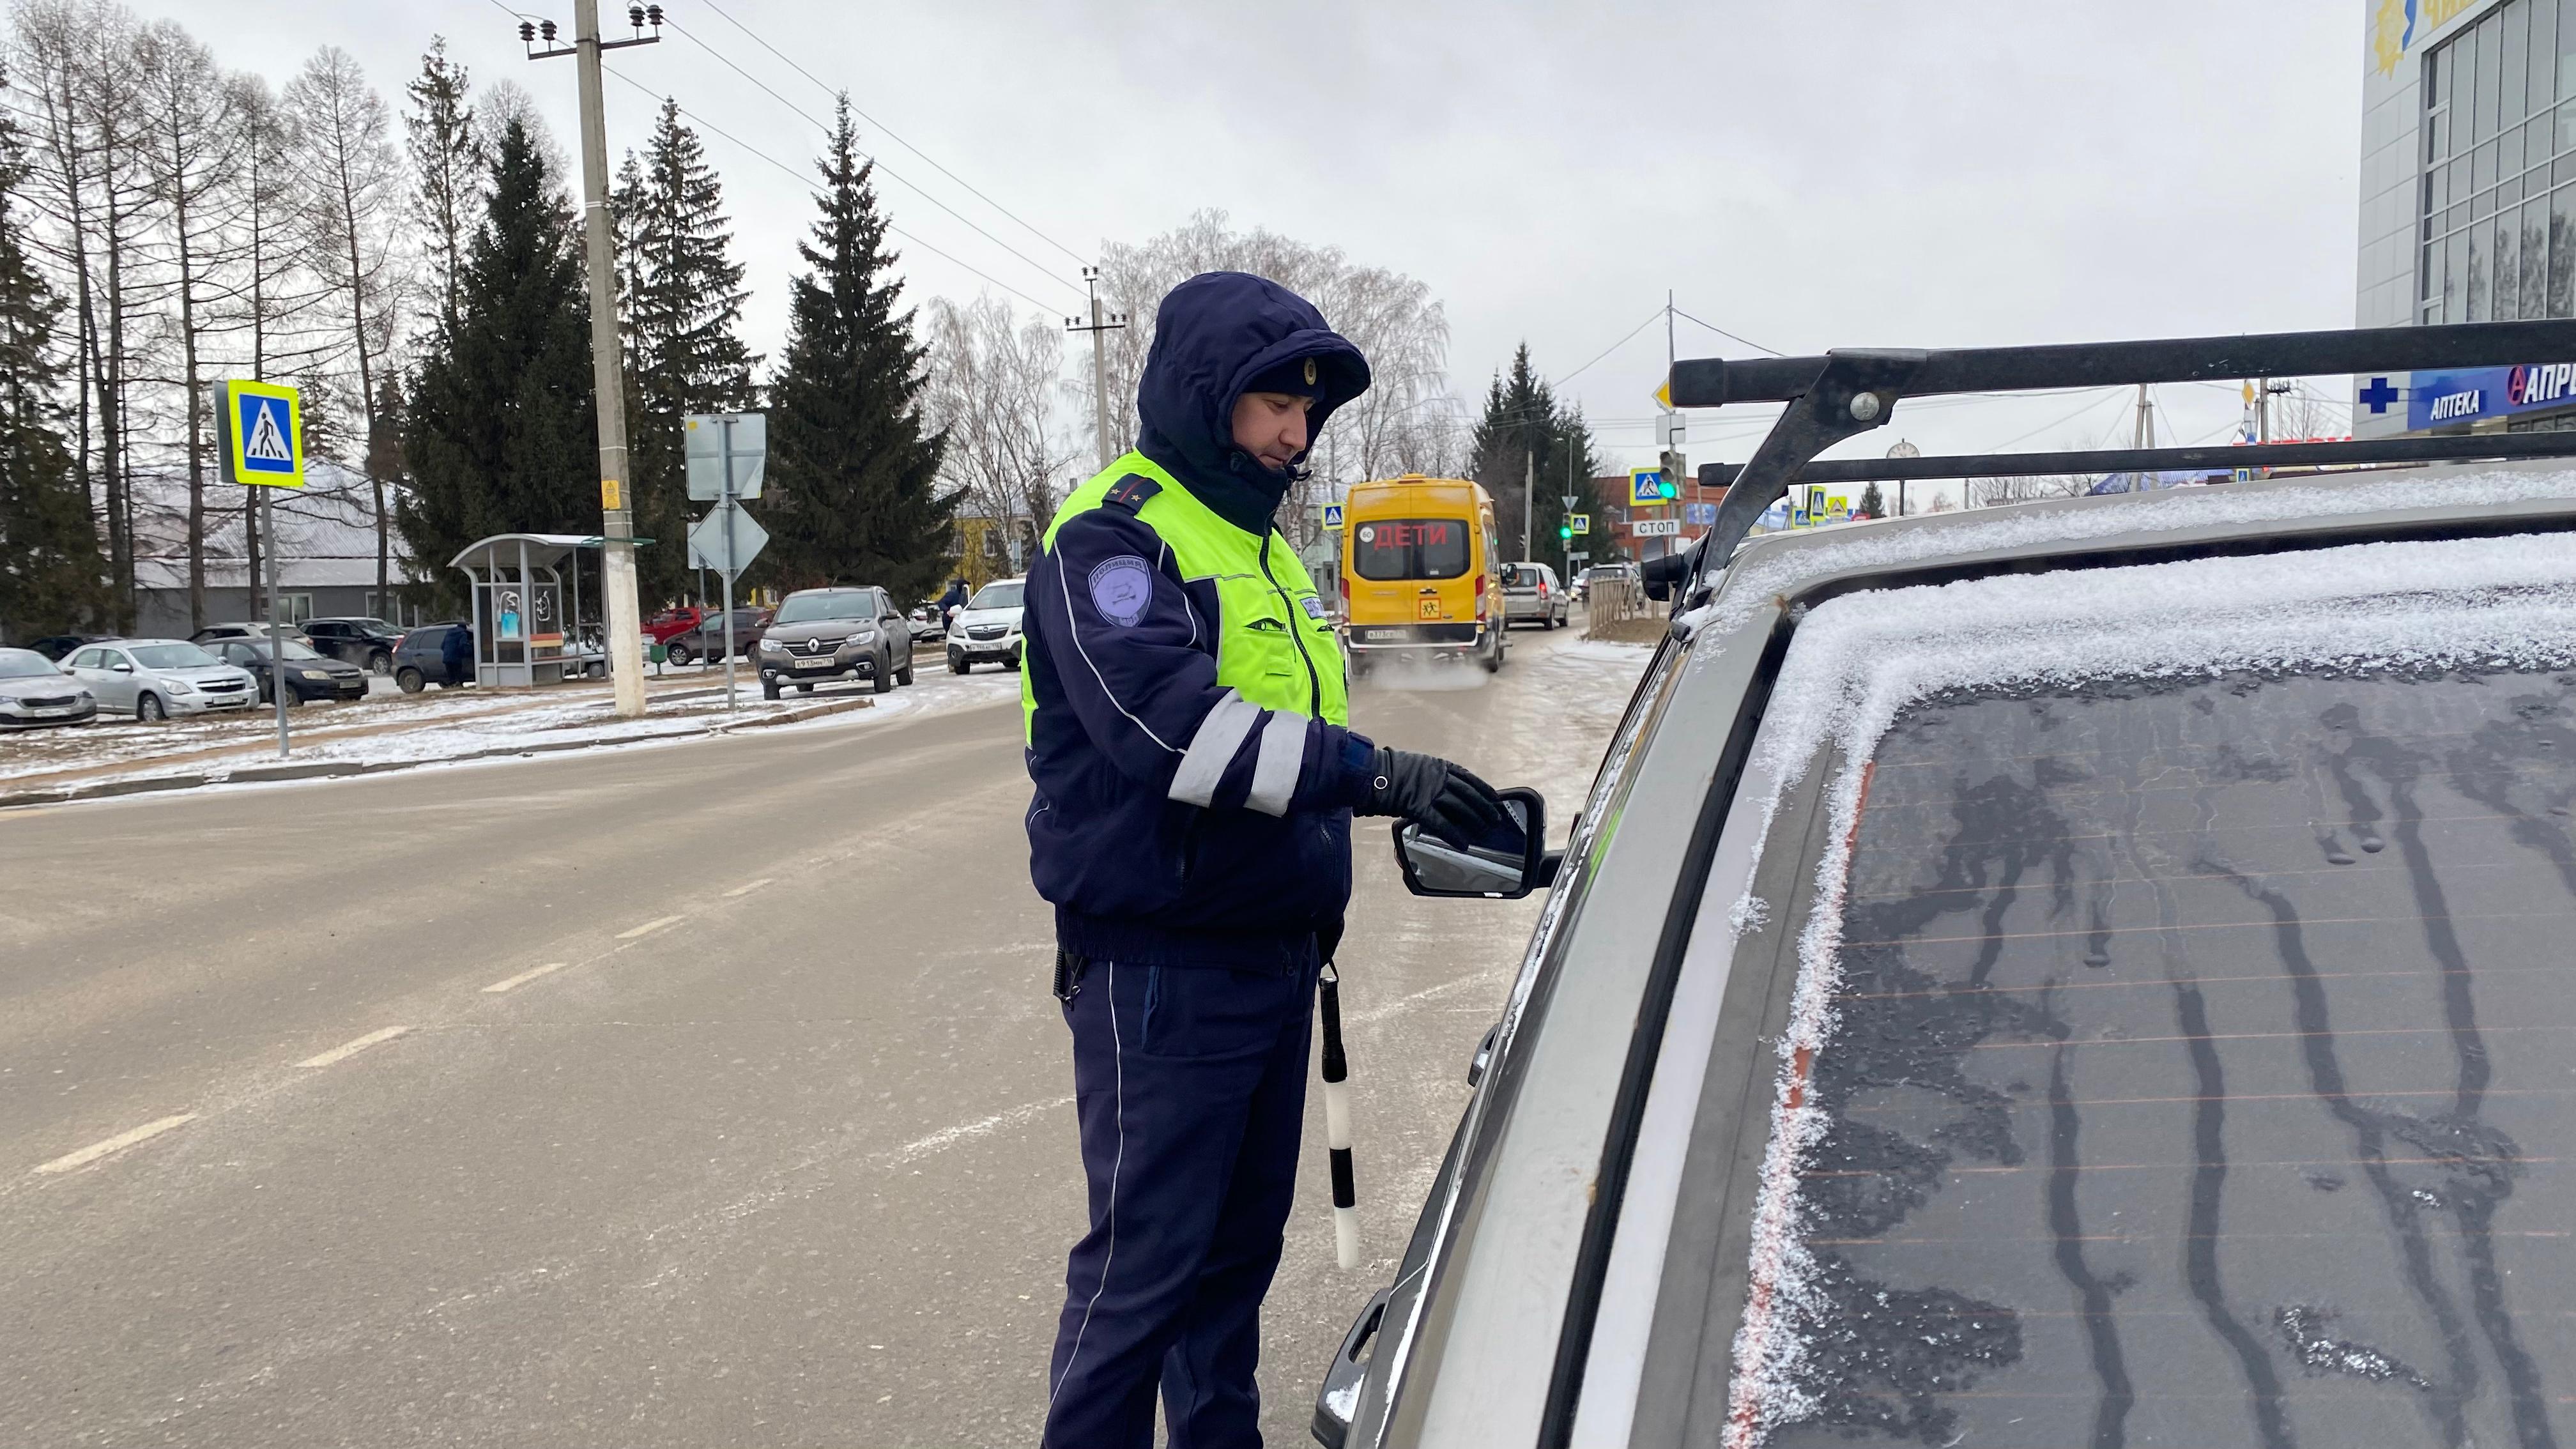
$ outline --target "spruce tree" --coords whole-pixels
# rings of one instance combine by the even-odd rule
[[[434,340],[412,387],[402,449],[412,482],[401,501],[397,520],[413,557],[432,573],[443,598],[454,602],[462,593],[447,560],[477,538],[509,531],[596,533],[599,519],[594,398],[582,261],[569,200],[524,126],[514,119],[501,132],[491,162],[484,215],[467,250],[455,331]]]
[[[1874,481],[1866,485],[1857,505],[1858,515],[1868,518],[1878,518],[1886,515],[1886,504],[1884,495],[1879,484]]]
[[[873,165],[859,160],[846,96],[820,168],[825,182],[811,239],[798,247],[811,271],[792,280],[788,344],[769,404],[770,506],[761,516],[774,533],[764,575],[789,588],[841,582],[883,585],[900,601],[926,596],[946,573],[956,495],[936,482],[945,434],[926,433],[919,406],[926,350],[913,336],[911,310],[897,311],[901,282],[880,278],[896,258],[884,248],[886,225],[869,184]]]
[[[1569,543],[1558,535],[1569,511],[1562,501],[1569,492],[1578,498],[1574,511],[1583,511],[1598,464],[1580,408],[1560,407],[1550,387],[1535,372],[1526,342],[1517,349],[1509,371],[1495,376],[1471,442],[1471,473],[1493,494],[1501,545],[1511,558],[1550,563],[1564,577]],[[1534,517],[1529,520],[1527,554],[1523,554],[1524,496]]]
[[[53,331],[60,304],[31,261],[27,230],[15,203],[26,172],[15,123],[0,111],[0,639],[18,640],[97,624],[110,603],[103,564],[85,490],[65,439],[58,391],[64,368]]]
[[[628,366],[630,459],[638,530],[648,536],[679,540],[694,520],[685,490],[684,415],[744,409],[752,402],[752,358],[739,337],[744,268],[729,257],[731,235],[722,208],[722,190],[696,133],[682,123],[675,102],[667,100],[643,157],[629,153],[613,198],[622,275],[622,332]],[[639,554],[640,586],[648,601],[677,594],[685,574],[686,549],[674,546]]]
[[[434,36],[430,50],[423,55],[421,72],[405,87],[412,106],[405,115],[406,145],[415,183],[410,206],[428,267],[439,323],[452,331],[460,321],[462,276],[486,170],[483,142],[469,98],[469,78],[466,68],[450,59],[443,37]]]

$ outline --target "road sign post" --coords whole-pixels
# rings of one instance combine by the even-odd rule
[[[688,497],[698,501],[716,501],[718,506],[689,536],[693,558],[715,553],[722,561],[726,686],[726,709],[736,709],[737,648],[734,608],[734,585],[737,574],[767,542],[767,535],[739,508],[739,500],[760,497],[765,470],[765,413],[730,413],[686,416],[683,424]],[[702,546],[700,535],[715,525],[712,547]]]
[[[233,380],[223,383],[217,412],[229,477],[238,484],[259,489],[257,500],[261,533],[267,542],[265,568],[270,640],[269,677],[277,724],[279,758],[287,759],[291,746],[283,662],[283,626],[279,588],[279,540],[275,529],[271,490],[282,487],[301,490],[305,485],[305,455],[300,414],[300,393],[296,388],[250,380]]]

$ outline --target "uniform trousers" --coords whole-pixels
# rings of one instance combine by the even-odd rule
[[[1312,960],[1285,973],[1089,962],[1064,1010],[1072,1038],[1081,1147],[1088,1183],[1089,1229],[1072,1250],[1049,1380],[1045,1449],[1150,1449],[1158,1388],[1171,1449],[1256,1449],[1261,1442],[1256,1371],[1260,1306],[1279,1262],[1300,1145],[1317,967]]]

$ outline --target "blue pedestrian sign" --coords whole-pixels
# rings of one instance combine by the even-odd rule
[[[246,486],[275,486],[301,489],[306,483],[300,419],[300,394],[296,388],[247,380],[224,382],[222,421],[226,435],[226,455],[232,481]]]
[[[1340,503],[1324,503],[1322,507],[1322,527],[1326,530],[1336,530],[1343,527],[1344,517],[1344,505]]]
[[[1677,491],[1659,468],[1632,468],[1630,472],[1631,488],[1630,506],[1654,506],[1667,503],[1677,496]]]

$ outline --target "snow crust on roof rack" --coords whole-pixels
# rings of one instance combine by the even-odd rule
[[[2155,532],[2223,529],[2418,509],[2471,509],[2555,499],[2576,502],[2576,468],[2541,471],[2504,469],[2386,476],[2350,482],[2334,477],[2135,495],[2065,506],[2020,507],[1984,516],[1964,514],[1935,526],[1847,527],[1782,547],[1749,549],[1725,574],[1715,599],[1685,617],[1693,627],[1737,628],[1757,617],[1779,595],[1793,593],[1812,580],[1848,572],[1934,564],[1962,555]]]
[[[1798,976],[1779,1052],[1772,1125],[1756,1199],[1748,1298],[1735,1346],[1725,1449],[1748,1449],[1819,1409],[1805,1354],[1828,1306],[1813,1293],[1814,1261],[1803,1246],[1797,1176],[1829,1122],[1802,1094],[1800,1072],[1832,1044],[1849,860],[1870,759],[1904,708],[1944,690],[2061,689],[2109,679],[2198,680],[2234,673],[2371,673],[2423,669],[2537,670],[2576,666],[2576,541],[2557,533],[2486,539],[2376,543],[2288,553],[2022,575],[1851,594],[1819,604],[1802,622],[1773,692],[1746,780],[1768,783],[1756,842],[1766,841],[1789,788],[1822,761],[1838,771],[1826,788],[1830,817],[1810,911],[1798,934]],[[2566,496],[2576,479],[2553,479],[2550,491],[2525,490],[2521,475],[2477,480],[2507,498]],[[1749,894],[1730,911],[1738,935],[1759,925],[1768,908]],[[2436,502],[2409,484],[2402,504],[2372,499],[2369,509]],[[1956,531],[1939,534],[1939,554],[1966,548]],[[2121,511],[2120,532],[2139,527],[2134,509]]]

